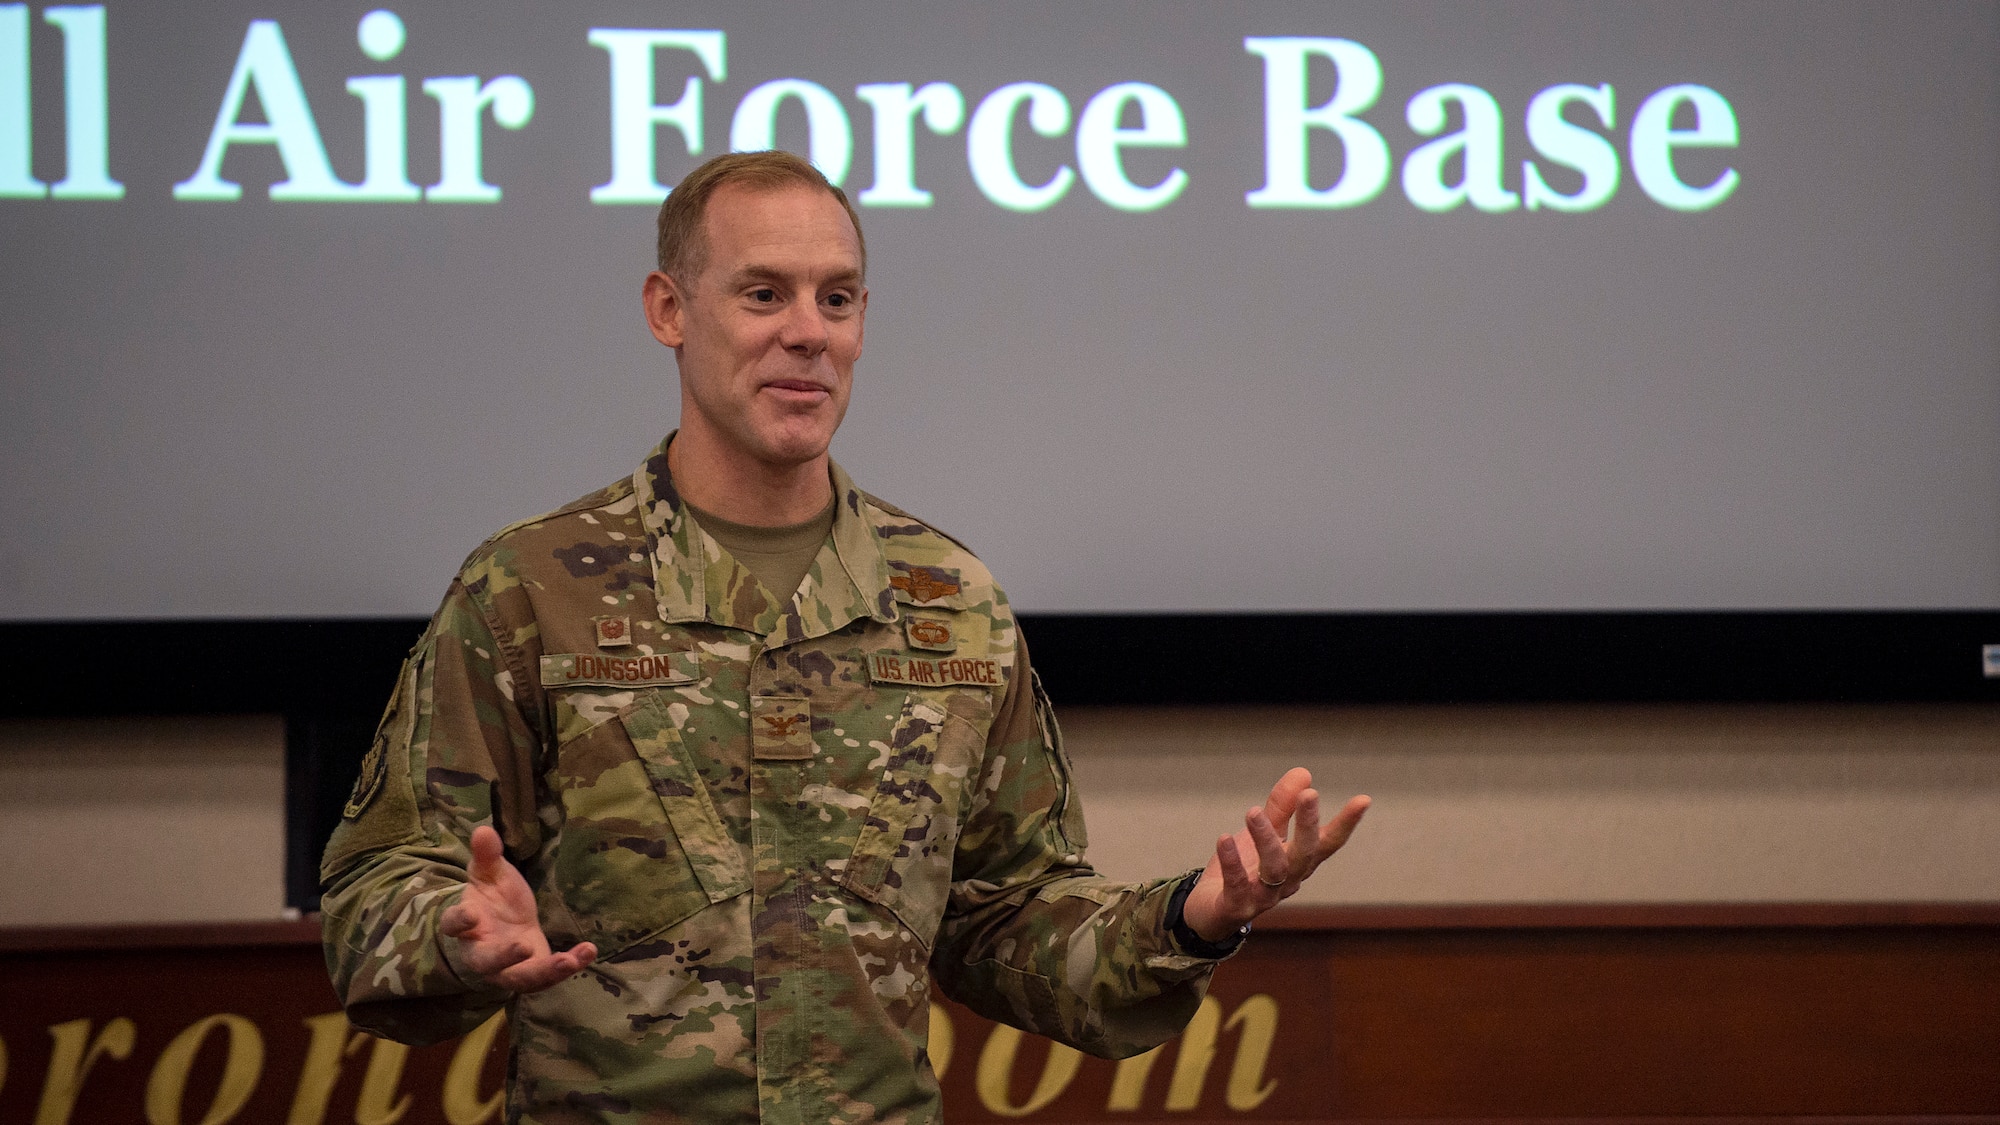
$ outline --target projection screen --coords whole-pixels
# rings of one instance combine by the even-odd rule
[[[1992,3],[625,3],[0,4],[0,362],[8,408],[0,414],[0,617],[10,621],[427,615],[459,560],[490,533],[629,473],[678,415],[673,358],[646,333],[638,300],[658,199],[700,159],[738,147],[806,153],[858,202],[870,248],[867,348],[834,456],[867,488],[971,543],[1024,610],[1088,612],[1937,608],[2000,606],[2000,13]]]

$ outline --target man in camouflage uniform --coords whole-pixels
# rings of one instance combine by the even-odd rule
[[[852,206],[804,162],[778,153],[721,157],[686,178],[661,209],[661,267],[644,286],[649,324],[680,363],[683,424],[629,478],[494,537],[469,559],[410,658],[323,865],[326,954],[353,1023],[411,1043],[451,1038],[506,1007],[513,1041],[507,1117],[528,1122],[935,1122],[938,1086],[925,1053],[930,982],[980,1013],[1102,1055],[1127,1056],[1172,1037],[1196,1009],[1217,959],[1233,951],[1250,919],[1286,896],[1347,838],[1367,801],[1356,797],[1323,828],[1308,774],[1292,770],[1201,871],[1139,884],[1112,883],[1091,871],[1059,736],[1006,600],[985,568],[956,541],[859,489],[826,456],[863,342],[865,252]],[[802,527],[829,523],[793,591],[773,591],[719,541],[723,528]]]

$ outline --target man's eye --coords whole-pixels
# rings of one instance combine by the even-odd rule
[[[845,293],[832,293],[826,299],[827,303],[833,307],[838,308],[845,307],[851,302],[851,298]]]
[[[774,289],[767,287],[752,290],[750,296],[752,300],[761,303],[772,303],[778,298]]]

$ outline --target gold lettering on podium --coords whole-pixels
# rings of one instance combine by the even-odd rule
[[[351,1055],[365,1035],[357,1033],[350,1034],[350,1026],[343,1012],[338,1011],[304,1019],[302,1023],[312,1033],[286,1125],[324,1125],[332,1094],[340,1076],[343,1055]]]
[[[935,1003],[929,1006],[929,1021],[926,1052],[937,1079],[942,1082],[951,1059],[955,1044],[955,1031],[948,1011],[941,1005]]]
[[[1206,1078],[1215,1056],[1221,1023],[1221,1005],[1214,997],[1205,997],[1198,1010],[1178,1040],[1177,1056],[1164,1107],[1167,1111],[1184,1112],[1197,1108]]]
[[[1231,1015],[1226,1024],[1227,1029],[1242,1028],[1226,1091],[1226,1104],[1233,1110],[1245,1112],[1258,1108],[1277,1088],[1276,1080],[1265,1081],[1264,1076],[1275,1040],[1279,1010],[1277,1002],[1269,995],[1257,994],[1250,997]]]
[[[1024,1033],[1015,1028],[1003,1025],[995,1028],[982,1049],[975,1077],[976,1091],[983,1105],[993,1114],[1009,1117],[1026,1116],[1046,1106],[1061,1094],[1078,1073],[1082,1060],[1081,1052],[1062,1044],[1051,1042],[1049,1056],[1028,1100],[1017,1107],[1010,1101],[1009,1084]]]
[[[1168,1046],[1163,1044],[1141,1054],[1120,1060],[1115,1070],[1106,1108],[1110,1111],[1135,1111],[1141,1108],[1147,1079],[1154,1064]]]
[[[91,1020],[85,1018],[50,1026],[48,1031],[54,1043],[34,1125],[68,1125],[75,1103],[90,1070],[100,1057],[107,1054],[120,1061],[130,1056],[136,1039],[136,1027],[130,1019],[119,1017],[109,1020],[94,1039],[90,1035]]]
[[[224,1125],[248,1103],[261,1076],[265,1053],[262,1035],[254,1023],[242,1016],[228,1013],[210,1016],[187,1027],[168,1044],[157,1060],[149,1078],[145,1096],[145,1114],[150,1125],[182,1125],[181,1107],[194,1058],[208,1033],[221,1027],[228,1036],[228,1051],[221,1079],[210,1105],[198,1125]]]
[[[462,1039],[455,1051],[444,1077],[442,1087],[442,1109],[448,1125],[478,1125],[499,1114],[504,1096],[504,1086],[489,1097],[481,1098],[478,1087],[485,1060],[505,1022],[505,1012],[496,1014]]]
[[[395,1125],[408,1111],[412,1103],[411,1095],[398,1093],[408,1052],[409,1046],[384,1039],[373,1039],[374,1045],[355,1107],[355,1125]]]
[[[1220,1002],[1207,996],[1185,1030],[1172,1045],[1176,1048],[1175,1064],[1166,1095],[1164,1110],[1183,1113],[1197,1109],[1216,1055],[1221,1031],[1242,1028],[1224,1097],[1230,1109],[1242,1112],[1257,1108],[1276,1090],[1276,1082],[1264,1078],[1276,1034],[1279,1007],[1272,997],[1260,993],[1247,999],[1224,1022]],[[1168,1044],[1118,1062],[1106,1107],[1110,1111],[1134,1112],[1142,1107],[1147,1081]]]

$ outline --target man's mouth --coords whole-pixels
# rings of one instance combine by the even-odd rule
[[[765,384],[766,389],[774,389],[788,394],[805,395],[830,395],[830,389],[817,383],[803,380],[779,380]]]

